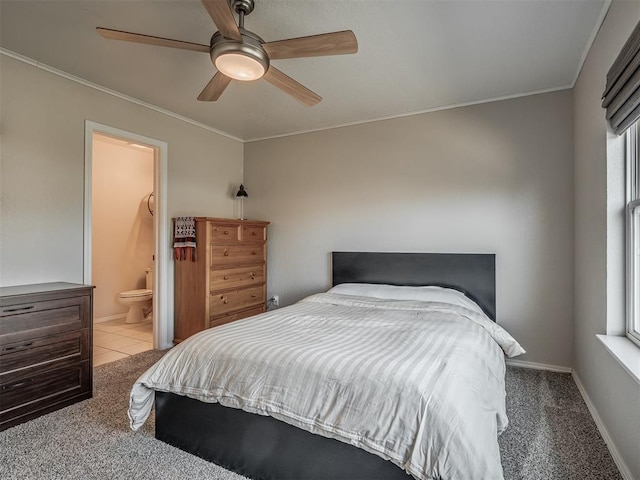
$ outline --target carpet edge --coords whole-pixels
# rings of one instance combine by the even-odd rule
[[[573,378],[584,401],[609,451],[624,480],[634,480],[630,470],[626,463],[620,454],[612,438],[609,434],[595,406],[591,400],[584,386],[575,370],[571,370],[572,378]]]

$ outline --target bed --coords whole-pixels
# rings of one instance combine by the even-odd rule
[[[140,427],[155,401],[156,438],[253,479],[301,480],[360,479],[375,480],[473,478],[502,479],[497,436],[508,426],[504,406],[504,355],[514,356],[525,352],[510,335],[495,324],[495,255],[486,254],[424,254],[353,252],[332,253],[333,288],[326,293],[310,296],[294,305],[197,334],[176,347],[139,378],[132,390],[129,414],[133,430]],[[380,298],[379,291],[390,292],[391,298]],[[427,297],[412,298],[416,291]]]

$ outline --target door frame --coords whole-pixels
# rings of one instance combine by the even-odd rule
[[[85,119],[84,197],[83,283],[91,285],[92,275],[92,174],[93,152],[93,133],[99,133],[124,139],[136,143],[147,145],[154,149],[154,204],[155,208],[154,237],[155,241],[153,266],[154,270],[153,321],[153,344],[155,349],[164,349],[172,346],[173,326],[169,313],[169,295],[168,282],[170,225],[167,216],[167,202],[168,144],[166,142]]]

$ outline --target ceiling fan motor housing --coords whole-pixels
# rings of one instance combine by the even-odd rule
[[[232,0],[232,8],[236,13],[240,13],[242,11],[244,15],[249,15],[253,11],[254,7],[254,0]]]
[[[220,64],[215,62],[226,55],[238,55],[245,57],[254,61],[261,65],[264,70],[263,74],[266,73],[269,67],[269,58],[262,46],[263,39],[254,33],[243,28],[239,28],[243,41],[239,42],[234,40],[225,38],[220,32],[216,32],[211,38],[210,44],[211,48],[210,52],[211,60],[218,70],[221,70]],[[240,78],[232,77],[241,80],[254,80],[257,78]]]

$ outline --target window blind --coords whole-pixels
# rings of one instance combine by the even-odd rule
[[[635,28],[608,72],[606,79],[606,87],[604,92],[602,105],[606,110],[606,117],[614,131],[619,135],[623,132],[640,117],[640,22]]]

